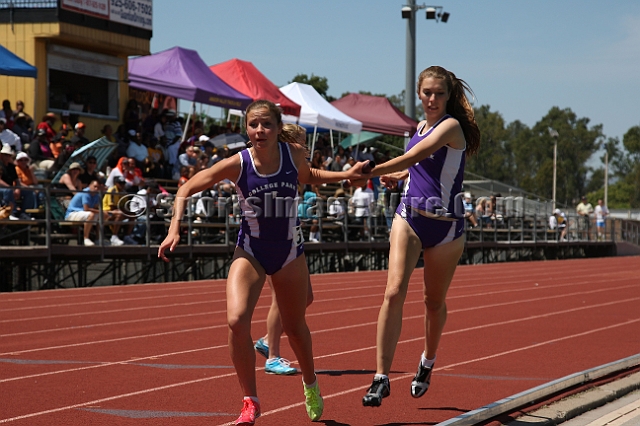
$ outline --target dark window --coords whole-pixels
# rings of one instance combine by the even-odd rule
[[[89,114],[108,116],[117,116],[117,82],[102,78],[49,69],[49,109],[55,109],[82,112]]]

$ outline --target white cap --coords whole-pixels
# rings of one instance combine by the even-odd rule
[[[19,152],[16,157],[16,160],[20,160],[24,158],[30,159],[30,157],[24,152]]]

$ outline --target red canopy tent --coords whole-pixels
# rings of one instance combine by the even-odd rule
[[[335,101],[330,103],[342,112],[363,123],[362,129],[368,131],[397,136],[405,136],[405,132],[408,132],[408,136],[412,136],[416,129],[418,123],[407,116],[394,106],[390,102],[387,98],[353,93]]]
[[[273,102],[279,104],[284,114],[289,115],[300,116],[301,106],[291,100],[282,93],[277,86],[269,80],[250,62],[240,60],[235,58],[230,60],[216,65],[210,66],[210,70],[217,76],[231,87],[254,100],[265,99]]]

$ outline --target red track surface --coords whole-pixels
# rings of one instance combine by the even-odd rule
[[[448,297],[449,314],[430,391],[421,399],[412,399],[408,391],[423,345],[422,270],[415,270],[404,309],[404,324],[391,375],[391,395],[380,408],[361,407],[361,399],[375,371],[375,336],[377,315],[385,287],[386,271],[317,275],[312,277],[315,300],[307,312],[321,388],[325,399],[325,411],[321,421],[328,425],[431,425],[552,380],[636,354],[640,348],[640,257],[630,257],[463,266],[458,269]],[[228,355],[224,281],[210,281],[0,294],[0,422],[18,425],[223,425],[236,419],[243,398]],[[258,385],[263,413],[256,425],[309,425],[304,408],[300,375],[283,378],[262,373],[263,359],[258,356]],[[265,320],[270,302],[270,292],[265,289],[254,316],[254,340],[265,332]],[[282,355],[292,360],[294,356],[284,338]]]

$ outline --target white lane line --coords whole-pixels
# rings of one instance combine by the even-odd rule
[[[226,289],[213,290],[209,289],[201,292],[184,293],[184,289],[190,289],[201,290],[203,286],[210,287],[212,285],[205,284],[201,286],[194,286],[182,287],[178,285],[174,287],[180,294],[168,294],[158,296],[125,298],[106,300],[95,300],[96,293],[92,291],[97,289],[65,289],[65,292],[74,290],[78,291],[85,290],[83,297],[90,297],[94,300],[82,302],[83,305],[116,303],[164,298],[168,298],[207,294],[224,294]],[[0,305],[4,302],[11,302],[11,308],[0,308],[0,313],[70,306],[74,307],[78,305],[78,301],[72,301],[49,305],[15,307],[14,301],[52,300],[52,297],[35,298],[11,299],[0,297]],[[616,275],[629,273],[619,268],[608,270],[599,269],[595,272],[584,276],[574,275],[572,279],[579,281],[578,285],[601,282],[597,277],[607,277],[608,280]],[[460,284],[460,280],[466,282],[467,278],[461,279],[456,275],[451,290],[459,290],[477,287],[497,286],[532,283],[534,278],[527,278],[499,283],[475,284]],[[141,291],[129,290],[123,292],[122,287],[107,287],[111,288],[117,288],[118,295],[125,296],[137,293],[157,293],[157,289],[145,289]],[[535,280],[540,282],[557,280],[551,273],[540,273],[535,276]],[[334,280],[326,283],[314,282],[313,286],[342,285]],[[350,288],[319,290],[317,292],[346,291],[358,288]],[[363,279],[349,279],[350,283],[369,283],[372,281]],[[416,273],[410,283],[421,283],[423,278]],[[160,284],[137,284],[134,286],[155,286]],[[594,281],[581,281],[582,278],[589,278]],[[107,292],[98,294],[108,296],[112,294]],[[475,276],[467,279],[475,281]],[[372,288],[369,285],[360,288]],[[126,289],[134,289],[132,285]],[[100,290],[108,288],[100,286]],[[374,272],[386,272],[384,271],[370,271]],[[224,301],[224,299],[219,299],[218,301]],[[385,283],[380,285],[384,287]],[[63,292],[57,291],[57,294]]]
[[[235,372],[222,375],[192,380],[136,391],[95,400],[56,408],[22,415],[4,419],[0,419],[0,423],[5,423],[68,410],[76,408],[84,407],[110,401],[159,391],[209,381],[220,378],[234,376]],[[558,338],[491,355],[451,364],[434,369],[437,371],[454,367],[473,363],[515,353],[549,344],[584,336],[639,322],[640,318],[624,322],[594,329],[584,332]],[[329,399],[350,393],[367,389],[369,385],[357,387],[331,394],[323,395],[323,399]],[[263,416],[270,415],[297,407],[301,406],[305,403],[296,403],[262,413]],[[414,374],[406,374],[390,380],[394,381],[409,378]],[[232,421],[231,423],[225,423],[220,426],[233,425]],[[401,343],[405,343],[408,341],[402,341]]]
[[[182,314],[178,315],[126,320],[114,322],[99,323],[65,327],[27,331],[0,335],[0,338],[5,338],[19,336],[93,328],[144,322],[163,321],[174,319],[226,313],[226,307],[225,309],[214,311],[205,311],[200,313]],[[454,296],[449,297],[448,300],[508,293],[528,291],[537,291],[541,288],[539,287],[531,287],[507,290],[503,290]],[[550,296],[548,298],[554,298],[579,295],[630,288],[636,288],[636,285],[632,284],[624,286],[601,288],[596,290],[586,291]],[[316,304],[354,299],[360,300],[369,297],[380,297],[379,293],[372,294],[362,294],[355,296],[316,300]],[[141,307],[110,311],[107,312],[123,312],[129,310],[146,309],[144,310],[156,309],[159,307]],[[306,315],[310,316],[332,314],[346,312],[350,312],[350,310],[345,310],[341,311],[324,312]],[[581,286],[585,283],[571,283],[554,286],[554,288],[577,286]],[[379,306],[378,304],[354,309],[354,310],[364,310],[374,308]],[[422,293],[422,289],[409,290],[407,294]],[[166,307],[181,306],[188,306],[192,303],[166,305]],[[270,305],[265,305],[257,306],[255,310],[268,309]],[[540,300],[546,300],[547,298],[539,298],[520,301],[525,302]],[[208,304],[211,302],[205,301],[200,302],[193,302],[193,304]],[[422,299],[418,301],[410,301],[406,304],[415,303],[422,303]],[[608,280],[611,284],[617,280]],[[89,315],[88,313],[76,314],[79,315]],[[372,287],[368,286],[362,288],[369,289]],[[512,302],[508,302],[503,305],[512,304]],[[100,312],[95,312],[90,315],[98,314]],[[502,306],[500,303],[493,306]]]
[[[126,360],[68,369],[36,374],[27,376],[23,376],[0,380],[0,383],[24,379],[65,373],[129,363],[147,359],[154,359],[199,351],[218,349],[227,347],[227,344],[210,347],[200,348],[186,351],[174,352]],[[531,316],[518,319],[513,319],[505,321],[453,330],[444,332],[443,335],[455,334],[475,330],[527,321],[588,309],[598,308],[615,304],[635,301],[640,300],[640,296],[639,298],[587,306],[549,313]],[[328,333],[360,327],[377,325],[377,321],[370,322],[347,326],[312,331],[312,334]],[[317,355],[313,359],[320,359],[356,353],[375,349],[375,345],[326,355]],[[403,317],[403,321],[422,319],[423,314],[413,316]],[[408,343],[423,340],[423,336],[420,337],[401,341],[401,343]],[[11,353],[2,355],[16,355],[19,353]],[[215,327],[218,328],[224,327],[221,325]],[[486,305],[491,308],[494,305]],[[479,310],[485,307],[478,307]]]

